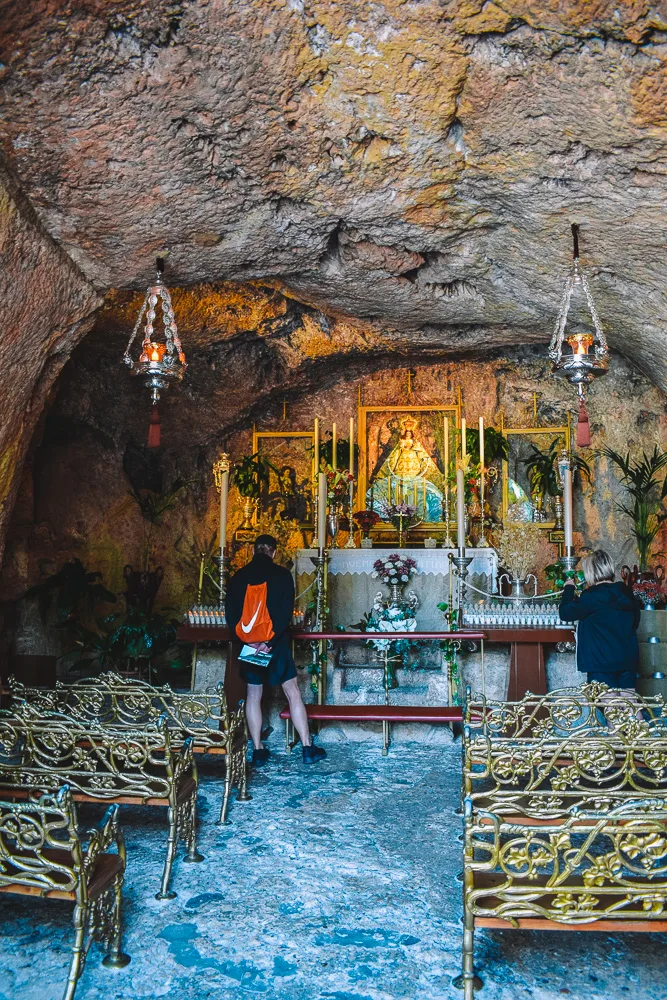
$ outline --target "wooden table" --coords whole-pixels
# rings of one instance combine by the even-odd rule
[[[529,691],[536,695],[546,694],[547,690],[544,651],[544,645],[574,641],[574,631],[570,628],[541,627],[505,628],[484,628],[486,640],[491,643],[510,643],[510,669],[507,701],[518,701]]]

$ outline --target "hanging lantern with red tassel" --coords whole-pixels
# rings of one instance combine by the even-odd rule
[[[162,280],[164,269],[164,258],[156,258],[157,275],[156,283],[147,289],[143,304],[123,356],[123,361],[132,369],[132,373],[144,378],[146,387],[150,389],[153,404],[148,433],[148,447],[159,447],[161,440],[160,421],[157,403],[160,397],[160,391],[167,388],[170,383],[182,380],[187,365],[179,337],[170,295]],[[145,313],[146,318],[141,352],[136,363],[131,359],[130,351]],[[156,307],[159,297],[162,301],[162,313],[164,329],[164,343],[159,341],[155,332]]]
[[[579,412],[576,437],[577,446],[583,447],[590,446],[590,426],[585,404],[585,389],[595,378],[607,373],[609,361],[609,350],[591,294],[587,279],[579,269],[579,226],[572,224],[573,244],[573,266],[567,280],[548,354],[554,364],[554,369],[562,371],[570,383],[576,386],[579,397]],[[595,332],[574,332],[566,335],[565,330],[571,301],[574,291],[583,291]]]

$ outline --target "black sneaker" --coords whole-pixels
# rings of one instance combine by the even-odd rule
[[[253,749],[252,764],[255,766],[262,766],[267,763],[270,755],[270,752],[268,748],[263,748],[259,749]]]
[[[303,757],[303,763],[314,763],[325,759],[327,755],[325,750],[323,748],[313,745],[302,747]]]

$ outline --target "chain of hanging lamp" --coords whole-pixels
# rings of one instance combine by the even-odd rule
[[[573,265],[567,279],[548,353],[554,365],[554,369],[562,371],[569,382],[577,388],[579,399],[579,416],[577,428],[577,445],[584,446],[590,445],[590,433],[588,417],[585,406],[585,389],[597,377],[607,373],[609,360],[609,349],[591,293],[586,276],[580,271],[579,258],[579,226],[572,223],[573,249]],[[595,333],[574,333],[566,336],[567,319],[573,294],[579,288],[583,289]],[[564,352],[564,343],[569,345],[571,352]]]

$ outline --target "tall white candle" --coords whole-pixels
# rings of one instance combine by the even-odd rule
[[[461,454],[462,458],[465,458],[467,453],[466,438],[466,418],[462,416],[461,421]]]
[[[564,533],[566,550],[572,549],[573,544],[573,521],[572,498],[572,472],[570,468],[564,471]]]
[[[317,529],[318,547],[323,550],[326,546],[326,528],[327,506],[327,478],[324,472],[318,473],[318,520]]]
[[[319,417],[315,417],[314,422],[314,470],[315,478],[318,474],[319,470]]]
[[[333,422],[332,427],[332,467],[335,471],[337,467],[337,435],[336,424],[337,423]]]
[[[449,472],[449,417],[445,415],[444,420],[444,467],[445,477],[448,478]]]
[[[349,448],[350,452],[349,457],[349,471],[350,475],[354,475],[354,418],[350,416],[349,429]]]
[[[465,546],[465,506],[464,483],[464,471],[460,468],[456,472],[457,494],[457,543],[462,555],[464,554]]]
[[[221,475],[220,504],[220,524],[219,528],[220,544],[220,552],[223,556],[226,545],[227,525],[228,492],[229,484],[229,471],[224,471]]]
[[[484,436],[484,424],[483,417],[479,416],[479,446],[480,466],[483,474],[485,463]]]

